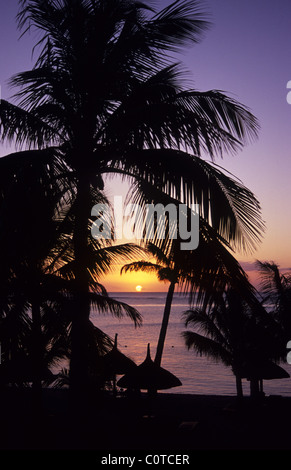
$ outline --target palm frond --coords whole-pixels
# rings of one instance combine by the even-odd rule
[[[160,265],[146,261],[139,261],[131,263],[124,265],[121,269],[121,274],[129,272],[136,272],[140,271],[148,273],[155,274],[160,281],[171,281],[175,275],[169,267]]]
[[[184,152],[167,149],[127,152],[122,165],[132,177],[137,178],[137,182],[131,186],[132,201],[141,205],[144,198],[147,203],[152,202],[156,204],[169,196],[190,207],[194,204],[199,204],[199,213],[220,235],[236,249],[246,252],[252,252],[261,240],[265,227],[262,219],[260,203],[252,192],[231,175],[227,174],[215,165],[193,156]],[[139,157],[138,166],[134,159]]]
[[[23,147],[25,143],[31,146],[40,148],[53,142],[57,142],[59,138],[54,128],[40,119],[35,115],[25,110],[2,99],[0,103],[0,137],[2,141],[6,140],[15,144],[20,147]]]
[[[95,357],[98,356],[102,356],[109,352],[112,349],[114,342],[109,336],[96,326],[90,320],[89,324],[93,346],[94,346]]]
[[[284,282],[286,279],[282,273],[280,272],[278,264],[274,263],[273,261],[269,262],[261,262],[257,259],[256,264],[260,274],[260,288],[264,293],[268,293],[272,295],[276,294],[281,293],[284,287]]]
[[[193,149],[195,154],[199,155],[204,151],[213,158],[217,155],[223,156],[223,152],[234,152],[243,145],[252,141],[258,137],[259,125],[258,121],[248,108],[227,96],[226,94],[219,90],[210,90],[205,92],[201,92],[194,90],[187,90],[179,93],[176,99],[177,103],[184,111],[186,115],[189,114],[189,124],[192,120],[191,130],[194,137],[194,145],[189,142],[188,146]]]
[[[211,358],[217,361],[222,361],[226,366],[230,366],[232,359],[229,353],[222,345],[211,339],[198,334],[194,332],[186,331],[182,333],[186,345],[188,349],[194,349],[198,355],[203,355],[207,357]]]
[[[120,272],[121,274],[131,272],[135,272],[140,271],[144,272],[157,274],[163,267],[163,266],[157,264],[142,260],[143,261],[139,261],[127,264],[123,266],[122,267]]]
[[[203,333],[203,335],[222,345],[226,348],[227,346],[227,339],[224,334],[222,329],[217,325],[211,314],[207,314],[203,309],[197,308],[195,309],[193,308],[183,312],[183,316],[185,319],[185,326],[188,327],[189,325],[195,329],[196,329],[196,333]]]
[[[257,120],[250,110],[220,91],[214,90],[203,92],[182,89],[182,72],[179,64],[171,64],[141,82],[137,80],[127,96],[119,104],[108,118],[105,126],[97,135],[101,143],[125,149],[130,146],[136,149],[147,148],[151,149],[168,148],[179,150],[183,149],[197,156],[210,156],[213,160],[217,156],[222,157],[225,152],[235,152],[247,143],[252,142],[258,135],[259,125]]]
[[[208,15],[202,11],[200,2],[195,0],[176,0],[170,4],[154,16],[150,27],[153,29],[154,33],[155,46],[164,49],[175,50],[189,41],[195,43],[199,42],[205,30],[209,28],[210,24],[207,19]]]
[[[118,318],[122,318],[125,314],[127,316],[134,322],[135,326],[140,326],[142,322],[142,317],[140,313],[134,308],[123,302],[114,299],[108,296],[94,293],[89,293],[89,298],[91,305],[95,308],[101,313],[110,313]]]

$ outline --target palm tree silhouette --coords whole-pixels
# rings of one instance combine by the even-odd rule
[[[3,343],[10,342],[4,350],[7,359],[13,360],[18,353],[17,349],[25,343],[25,333],[30,337],[29,348],[34,371],[34,387],[38,392],[41,387],[41,371],[43,364],[44,347],[41,314],[41,306],[49,297],[49,284],[52,288],[52,278],[48,276],[44,277],[47,269],[46,264],[49,252],[58,242],[59,224],[55,217],[55,208],[57,203],[63,196],[63,187],[57,176],[63,169],[61,164],[48,150],[46,154],[32,153],[27,151],[14,155],[10,155],[1,159],[1,193],[0,200],[1,222],[0,234],[1,246],[1,279],[2,303],[1,307],[2,327],[4,331]],[[16,336],[9,327],[5,333],[6,325],[10,325],[13,319],[17,324],[17,332]],[[31,320],[27,312],[31,311]],[[40,158],[33,159],[36,154]],[[54,294],[59,294],[59,288]],[[17,216],[14,215],[17,207]]]
[[[291,337],[291,322],[290,318],[291,296],[291,277],[290,272],[284,273],[281,271],[279,265],[272,261],[268,262],[263,262],[257,261],[256,265],[258,269],[260,278],[260,283],[259,287],[262,297],[262,303],[269,314],[269,321],[268,328],[272,333],[272,341],[274,352],[274,356],[277,360],[286,361],[286,345]]]
[[[1,327],[0,339],[2,347],[3,358],[16,364],[16,359],[20,357],[31,363],[32,377],[35,390],[39,394],[41,387],[42,371],[58,359],[70,356],[70,344],[69,339],[72,320],[72,295],[74,291],[74,269],[73,230],[75,214],[75,189],[66,168],[61,162],[57,162],[53,153],[51,162],[42,154],[35,160],[35,152],[27,151],[1,158],[0,162],[1,174],[0,203],[1,225],[0,229],[1,251],[0,277],[1,281],[1,303],[0,307]],[[117,259],[129,260],[139,250],[133,245],[129,244],[110,246],[111,240],[107,242],[92,239],[89,248],[89,258],[84,261],[90,274],[90,288],[89,301],[101,312],[108,311],[119,317],[126,314],[138,325],[142,321],[139,313],[133,308],[109,297],[105,289],[99,282],[100,277],[108,272]],[[88,333],[96,339],[94,348],[95,352],[108,342],[106,335],[102,336],[92,324],[88,322]],[[105,202],[104,196],[92,190],[92,198]],[[17,207],[17,217],[14,216]]]
[[[237,289],[243,294],[254,291],[244,271],[232,254],[232,245],[237,246],[232,240],[227,240],[207,222],[207,217],[199,216],[199,243],[197,248],[193,250],[181,250],[180,246],[181,240],[179,233],[179,221],[170,220],[170,215],[165,221],[166,223],[164,237],[160,237],[161,226],[157,223],[153,212],[152,219],[137,217],[136,224],[142,234],[146,229],[144,220],[153,228],[152,241],[146,245],[149,256],[155,258],[155,263],[148,259],[129,263],[122,267],[121,273],[141,270],[147,272],[156,274],[159,280],[169,282],[162,322],[156,351],[155,362],[160,366],[162,357],[174,293],[177,287],[185,293],[190,294],[190,302],[199,304],[205,308],[215,302],[216,297],[221,295],[229,285]],[[129,189],[128,200],[144,208],[149,203],[155,205],[161,201],[166,208],[170,203],[178,207],[179,201],[167,195],[150,183],[139,181]],[[212,185],[214,186],[223,180],[224,174],[220,171]],[[190,218],[190,209],[186,210],[185,217]],[[229,187],[236,181],[227,179]],[[241,185],[241,193],[246,189]],[[172,237],[175,232],[176,238]]]
[[[216,300],[215,304],[209,310],[202,308],[194,308],[190,309],[184,313],[186,326],[191,325],[195,331],[187,331],[183,332],[185,343],[188,349],[193,348],[197,354],[204,355],[220,361],[227,366],[231,368],[236,378],[237,396],[243,397],[242,381],[241,380],[243,367],[248,366],[259,359],[262,360],[270,357],[269,344],[268,339],[265,334],[264,324],[262,320],[267,317],[255,295],[253,290],[244,293],[230,287],[221,295]],[[251,393],[259,388],[254,386],[259,380],[251,380]]]
[[[259,205],[253,194],[199,158],[205,152],[213,159],[224,152],[235,151],[257,135],[258,123],[249,110],[224,94],[215,90],[204,92],[183,89],[180,67],[172,62],[171,53],[189,43],[197,43],[208,24],[197,0],[177,0],[157,13],[152,7],[134,0],[64,1],[20,0],[19,27],[25,30],[36,29],[41,35],[37,47],[39,54],[34,69],[13,76],[11,84],[21,89],[17,94],[18,106],[2,99],[0,109],[1,137],[22,146],[26,144],[60,155],[74,176],[76,188],[76,215],[73,234],[75,294],[72,339],[71,375],[72,387],[81,392],[86,380],[88,348],[87,326],[90,313],[89,289],[90,276],[84,260],[88,258],[90,232],[87,227],[90,216],[90,187],[103,188],[102,174],[113,171],[148,180],[168,194],[175,194],[187,203],[196,202],[201,204],[201,211],[217,231],[227,239],[245,247],[258,241],[262,225]]]
[[[200,235],[201,239],[198,249],[191,251],[181,251],[176,240],[172,245],[170,250],[166,255],[163,249],[151,243],[147,247],[151,257],[156,259],[156,264],[149,260],[143,260],[129,263],[122,267],[121,273],[140,271],[155,273],[160,281],[165,281],[169,282],[161,327],[156,351],[155,362],[160,366],[162,357],[175,289],[177,286],[183,292],[189,294],[191,303],[195,303],[205,310],[211,305],[215,304],[227,287],[232,286],[244,293],[254,291],[248,280],[246,275],[239,264],[228,250],[220,238],[206,222],[201,219],[200,224]]]

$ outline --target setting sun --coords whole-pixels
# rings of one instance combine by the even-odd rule
[[[143,287],[141,285],[137,285],[136,287],[136,291],[139,292],[141,292]]]

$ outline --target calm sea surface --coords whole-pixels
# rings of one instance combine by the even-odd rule
[[[186,297],[175,293],[162,360],[162,366],[170,371],[180,379],[182,386],[169,389],[168,393],[182,393],[230,395],[236,395],[235,379],[230,369],[207,358],[196,356],[195,351],[186,349],[181,333],[186,330],[182,317],[183,312],[189,308]],[[166,293],[111,293],[110,296],[134,306],[143,315],[143,323],[142,327],[135,328],[131,320],[127,316],[120,320],[110,315],[102,315],[92,310],[91,319],[95,325],[113,338],[118,332],[118,346],[121,351],[135,361],[138,366],[146,357],[147,344],[150,343],[152,360],[154,359],[163,313]],[[287,396],[291,396],[291,378],[278,380],[264,381],[264,390],[267,395],[276,394]],[[243,384],[244,394],[249,395],[249,382],[244,379]],[[291,376],[291,365],[284,363],[284,367]]]

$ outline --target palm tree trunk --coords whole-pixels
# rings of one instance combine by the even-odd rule
[[[250,393],[251,397],[255,399],[259,397],[260,395],[259,384],[259,380],[257,379],[250,379]]]
[[[89,384],[88,357],[88,322],[90,311],[90,307],[88,304],[88,300],[85,295],[83,297],[80,293],[76,293],[74,300],[72,325],[71,336],[71,347],[70,370],[70,389],[78,394],[87,389]]]
[[[32,353],[33,375],[33,382],[34,408],[36,413],[39,412],[41,406],[42,390],[41,378],[42,366],[42,357],[43,353],[42,342],[41,317],[40,299],[39,299],[37,286],[36,291],[32,303]]]
[[[174,280],[175,281],[171,281],[168,291],[166,299],[162,323],[160,331],[158,343],[156,352],[155,361],[156,365],[161,365],[161,362],[163,351],[166,335],[169,319],[171,308],[172,301],[175,288],[176,281]]]
[[[89,379],[88,362],[89,358],[88,355],[89,343],[88,339],[90,308],[90,303],[88,295],[89,291],[89,281],[86,262],[88,254],[88,221],[90,214],[90,185],[86,177],[80,177],[77,189],[76,212],[75,226],[73,238],[74,245],[75,279],[74,299],[73,310],[71,338],[70,382],[71,389],[76,396],[84,396],[84,392],[88,389]]]
[[[243,392],[242,383],[241,376],[240,378],[237,374],[236,377],[236,386],[237,394],[237,398],[242,398],[243,396]]]

